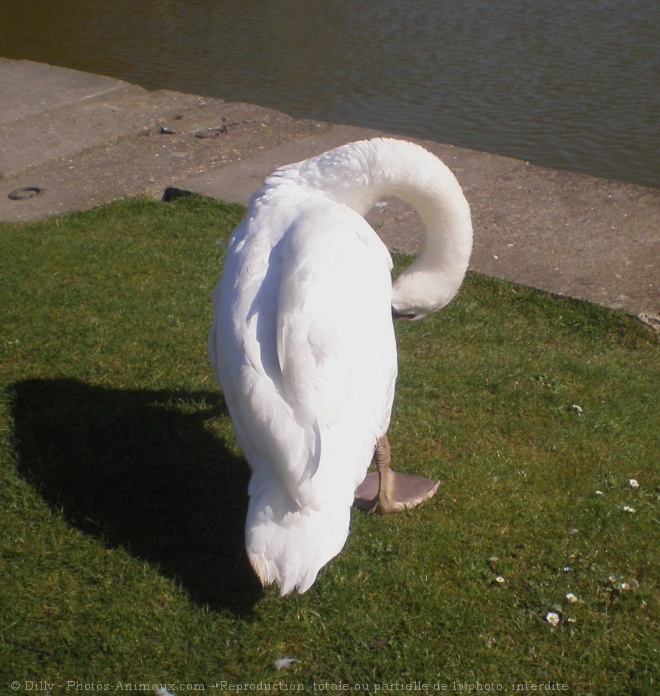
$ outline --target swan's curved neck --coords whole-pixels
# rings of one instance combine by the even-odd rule
[[[447,305],[459,290],[468,267],[472,246],[472,226],[469,206],[458,183],[452,173],[437,159],[432,171],[426,170],[421,179],[414,182],[420,186],[405,186],[391,193],[407,202],[417,211],[424,226],[425,234],[423,249],[413,262],[396,280],[393,286],[392,306],[396,314],[410,318],[420,318]]]
[[[410,204],[420,216],[425,228],[425,242],[422,251],[414,261],[396,280],[393,286],[392,304],[395,314],[417,319],[445,306],[458,291],[467,269],[472,247],[472,230],[470,208],[454,175],[437,157],[418,145],[402,140],[379,138],[351,143],[300,163],[277,170],[274,183],[283,183],[282,178],[293,179],[297,185],[351,207],[363,216],[384,196],[395,196]]]

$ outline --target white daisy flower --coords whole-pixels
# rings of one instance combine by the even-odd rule
[[[624,505],[622,509],[625,512],[632,514],[634,514],[636,511],[634,507],[628,505]]]
[[[633,478],[632,478],[630,479],[629,480],[629,485],[631,489],[635,489],[639,488],[639,484],[637,480]]]
[[[560,619],[559,615],[555,612],[549,612],[546,616],[545,618],[548,623],[552,626],[556,626],[560,623]]]
[[[576,595],[572,593],[568,592],[570,593],[567,593],[566,598],[570,603],[574,603],[578,601],[578,599]]]

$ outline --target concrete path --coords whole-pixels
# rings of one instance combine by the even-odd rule
[[[0,59],[0,221],[30,221],[140,194],[161,197],[165,188],[171,186],[243,203],[273,169],[356,139],[384,134],[371,130],[293,118],[268,108],[166,91],[151,92],[115,79],[29,62]],[[475,245],[471,266],[473,270],[554,292],[653,317],[660,314],[660,191],[531,165],[522,161],[420,140],[454,170],[473,209]],[[422,234],[416,216],[399,201],[393,201],[369,218],[392,250],[417,251]]]

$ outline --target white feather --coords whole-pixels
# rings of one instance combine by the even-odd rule
[[[347,538],[354,492],[366,473],[377,441],[388,429],[398,365],[391,310],[417,318],[444,305],[457,292],[468,264],[472,240],[469,208],[453,175],[438,159],[420,147],[404,141],[377,139],[353,143],[276,171],[251,198],[246,217],[231,235],[220,281],[214,292],[214,320],[209,341],[209,353],[214,372],[222,387],[239,443],[252,469],[245,537],[249,558],[262,583],[279,582],[281,594],[309,589],[321,567],[341,550]],[[362,216],[384,195],[398,195],[417,207],[427,227],[427,247],[392,287],[390,254]]]
[[[278,670],[284,669],[289,667],[295,662],[300,662],[300,660],[293,658],[283,657],[285,658],[279,658],[273,661],[276,668]]]

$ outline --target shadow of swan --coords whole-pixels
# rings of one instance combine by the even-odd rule
[[[220,393],[106,389],[70,379],[33,379],[13,384],[12,412],[19,473],[35,487],[51,507],[62,511],[67,521],[111,547],[122,546],[133,555],[159,567],[163,574],[181,583],[195,603],[217,610],[227,609],[237,614],[248,614],[261,594],[261,588],[249,565],[244,548],[244,524],[247,507],[248,466],[242,458],[234,455],[204,423],[227,412]]]

